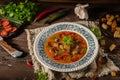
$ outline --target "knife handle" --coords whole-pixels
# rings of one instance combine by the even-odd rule
[[[8,53],[14,57],[18,57],[22,55],[22,52],[17,50],[8,44],[6,44],[8,43],[3,40],[0,40],[0,46],[5,49]]]

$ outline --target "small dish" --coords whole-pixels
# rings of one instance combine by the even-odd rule
[[[111,11],[104,13],[100,18],[99,23],[102,34],[107,37],[114,38],[114,32],[115,32],[117,27],[120,28],[120,11]]]
[[[0,33],[1,35],[1,31],[5,30],[7,33],[7,36],[2,36],[2,35],[0,36],[6,39],[7,38],[12,38],[20,34],[24,28],[25,25],[27,25],[27,23],[20,20],[12,19],[14,18],[9,18],[4,16],[0,16]],[[2,24],[2,20],[5,20],[9,23],[6,28],[8,28],[9,25],[12,29],[14,26],[15,30],[13,31],[9,30],[11,31],[7,31],[6,30],[4,26]],[[29,24],[29,23],[28,22],[28,24]]]
[[[114,11],[111,11],[103,13],[103,14],[99,19],[99,24],[102,35],[104,36],[105,44],[103,47],[106,53],[110,53],[114,54],[119,53],[120,49],[120,42],[119,44],[120,38],[120,11],[118,10]],[[110,50],[110,48],[113,43],[115,46],[116,47],[112,50]]]
[[[34,52],[37,59],[42,65],[52,70],[62,72],[69,72],[73,71],[80,70],[86,67],[93,62],[93,61],[96,57],[98,52],[99,47],[97,38],[96,37],[89,29],[82,25],[70,22],[60,22],[62,23],[57,23],[49,26],[45,28],[39,33],[35,39],[34,44]],[[75,32],[82,36],[86,41],[88,46],[87,49],[86,53],[83,58],[77,61],[70,63],[66,64],[58,63],[49,58],[46,54],[44,49],[44,45],[48,37],[57,32],[59,32],[60,31],[68,31]]]

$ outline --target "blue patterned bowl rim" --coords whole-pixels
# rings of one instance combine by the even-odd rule
[[[61,22],[59,23],[53,24],[49,26],[44,28],[36,37],[34,43],[33,49],[36,57],[39,62],[44,66],[52,70],[62,72],[69,72],[73,71],[80,70],[86,67],[93,62],[93,61],[96,57],[98,53],[99,46],[98,41],[96,37],[89,29],[82,25],[76,23],[70,22]],[[86,54],[81,60],[68,64],[61,64],[54,61],[47,57],[47,55],[45,53],[44,48],[44,44],[47,38],[51,35],[59,31],[64,31],[64,30],[66,31],[67,30],[76,32],[82,36],[84,37],[84,38],[87,42],[88,48]]]

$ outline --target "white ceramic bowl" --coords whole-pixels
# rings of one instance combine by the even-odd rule
[[[60,22],[62,23],[57,23],[49,26],[43,29],[37,36],[34,43],[34,52],[37,59],[42,65],[52,70],[58,71],[61,72],[69,72],[78,70],[82,69],[86,67],[93,62],[93,61],[96,57],[98,52],[99,44],[98,46],[98,41],[96,37],[89,29],[82,25],[70,22]],[[44,44],[47,38],[51,35],[59,31],[66,31],[66,30],[75,32],[81,35],[86,41],[88,46],[87,51],[84,57],[78,61],[68,64],[62,64],[58,63],[47,57],[47,56],[44,50]]]

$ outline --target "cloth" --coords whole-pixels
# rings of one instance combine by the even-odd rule
[[[77,78],[86,77],[93,77],[94,75],[94,73],[97,69],[98,68],[97,63],[97,59],[94,60],[90,65],[85,68],[81,70],[70,72],[59,72],[53,71],[47,68],[40,64],[36,58],[34,54],[33,47],[33,45],[35,38],[40,31],[43,31],[41,30],[45,27],[43,26],[38,27],[40,28],[31,29],[27,29],[25,30],[27,35],[28,45],[29,52],[31,56],[33,64],[33,65],[35,72],[38,71],[43,71],[48,73],[48,80],[61,80],[64,78],[70,78],[70,80],[79,79]],[[98,77],[102,77],[100,76],[109,75],[107,74],[111,73],[111,71],[117,71],[115,72],[119,71],[119,69],[109,57],[108,59],[108,56],[105,52],[104,54],[104,50],[100,47],[98,54],[98,56],[102,57],[106,57],[107,61],[107,63],[103,65],[103,67],[98,70],[97,78]],[[74,22],[76,23],[84,25],[89,28],[91,26],[97,26],[98,24],[97,22],[91,21],[77,21],[79,22]],[[58,78],[59,76],[59,79]]]

